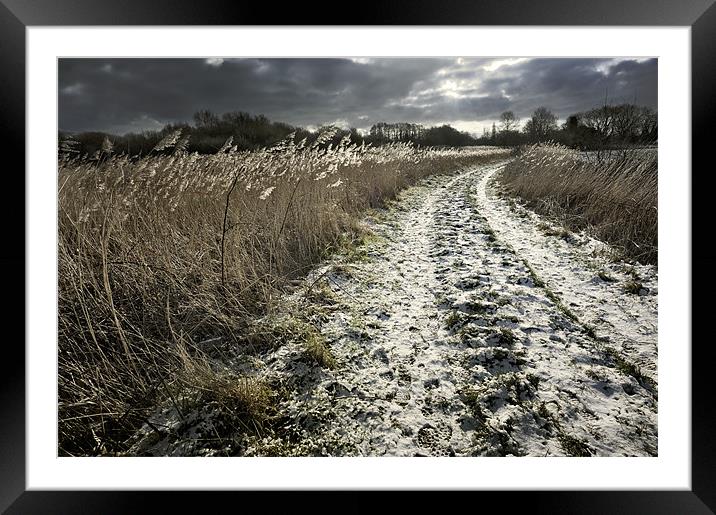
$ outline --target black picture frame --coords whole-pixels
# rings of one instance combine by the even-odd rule
[[[505,495],[509,495],[511,507],[522,504],[537,513],[713,513],[716,509],[716,452],[715,425],[711,411],[711,369],[715,352],[707,322],[714,303],[707,297],[710,272],[716,264],[716,252],[710,244],[713,172],[709,169],[709,131],[716,101],[716,7],[713,0],[553,0],[531,1],[501,0],[472,1],[466,0],[422,0],[401,4],[392,0],[370,5],[320,2],[290,5],[261,2],[169,0],[0,0],[0,142],[17,159],[15,167],[4,167],[5,190],[14,192],[0,204],[6,227],[5,250],[0,257],[5,270],[6,298],[12,298],[5,310],[5,328],[20,327],[19,335],[6,338],[0,377],[0,509],[12,513],[127,513],[147,511],[153,502],[161,502],[164,510],[207,508],[205,496],[219,497],[224,502],[252,503],[259,493],[234,492],[129,492],[25,491],[25,376],[24,327],[17,322],[25,316],[25,273],[25,252],[24,197],[25,159],[20,149],[25,148],[25,30],[28,26],[113,25],[410,25],[691,26],[692,108],[692,283],[691,343],[692,361],[692,487],[690,491],[481,492],[469,493],[483,502],[493,500],[503,503]],[[339,506],[358,508],[361,503],[349,501],[358,492],[348,492]],[[274,502],[285,498],[283,494],[271,493]],[[415,493],[411,499],[421,502],[424,493]],[[23,213],[23,224],[18,223],[18,213]],[[459,495],[450,502],[462,502]]]

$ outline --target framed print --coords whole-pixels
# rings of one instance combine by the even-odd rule
[[[8,268],[25,270],[23,302],[10,302],[8,323],[24,317],[23,347],[14,342],[4,368],[1,507],[13,513],[138,510],[148,489],[159,503],[183,490],[201,491],[174,497],[183,507],[204,505],[206,495],[239,496],[254,490],[462,490],[489,500],[511,489],[531,510],[597,513],[610,511],[711,513],[716,505],[709,374],[712,352],[705,323],[712,303],[706,293],[713,257],[708,246],[710,174],[704,171],[714,86],[712,37],[716,16],[712,1],[588,3],[464,2],[359,8],[350,22],[333,15],[318,26],[303,9],[176,1],[164,4],[3,0],[0,6],[1,48],[5,94],[0,102],[7,155],[22,163],[25,206],[4,205],[10,221],[23,209],[25,224],[9,223]]]

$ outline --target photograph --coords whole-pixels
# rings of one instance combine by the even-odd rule
[[[561,57],[447,56],[437,57],[58,57],[57,67],[57,457],[659,457],[658,404],[658,125],[659,57],[649,56]]]
[[[334,494],[355,504],[365,492],[407,492],[419,502],[432,493],[456,492],[482,506],[495,500],[521,512],[599,514],[610,513],[716,514],[712,363],[710,282],[716,258],[711,248],[712,144],[716,48],[716,0],[474,1],[391,3],[350,11],[225,1],[0,0],[1,129],[6,155],[6,320],[0,449],[0,514],[144,513],[156,506],[194,512],[263,498],[293,508],[310,493]]]

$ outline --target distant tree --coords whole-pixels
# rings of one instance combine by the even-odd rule
[[[474,145],[478,142],[471,135],[466,132],[459,131],[449,125],[444,125],[436,127],[432,127],[425,130],[422,136],[417,142],[425,146],[465,146]]]
[[[529,137],[531,141],[537,142],[544,141],[550,138],[558,128],[557,123],[557,117],[551,111],[544,107],[538,107],[534,112],[531,118],[526,122],[524,130],[525,134]]]
[[[584,149],[589,147],[588,142],[591,138],[592,140],[590,132],[586,127],[581,124],[580,114],[574,114],[567,117],[567,119],[562,126],[561,131],[558,137],[559,142],[567,146]]]
[[[219,122],[219,118],[215,114],[208,110],[201,110],[196,112],[193,117],[196,127],[201,128],[205,128],[217,126]]]
[[[512,111],[506,111],[501,114],[500,119],[500,128],[501,132],[506,132],[513,131],[517,129],[519,125],[519,120]]]
[[[390,123],[380,122],[373,125],[369,132],[372,141],[376,143],[383,143],[389,141],[411,141],[416,142],[420,140],[423,136],[425,129],[422,125],[411,123]]]
[[[495,144],[503,146],[515,146],[520,144],[523,138],[518,130],[519,124],[519,120],[512,111],[504,111],[500,117],[500,129],[497,134]]]
[[[658,117],[656,112],[647,107],[642,107],[640,121],[639,132],[642,142],[647,143],[656,143],[658,139]]]
[[[595,136],[599,146],[605,146],[611,138],[614,131],[614,123],[616,111],[615,106],[604,105],[579,114],[580,124],[591,130]]]
[[[577,115],[579,120],[579,125],[587,129],[590,137],[585,144],[591,148],[610,148],[642,143],[652,143],[657,140],[658,130],[656,113],[649,108],[641,107],[631,104],[622,104],[620,105],[604,105]]]

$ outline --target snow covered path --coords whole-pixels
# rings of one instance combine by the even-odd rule
[[[491,221],[499,238],[507,243],[534,268],[542,280],[582,321],[595,329],[597,336],[603,336],[627,358],[653,379],[657,380],[657,272],[653,266],[639,265],[622,265],[613,263],[599,251],[605,246],[600,242],[584,235],[567,234],[565,238],[545,235],[545,222],[535,213],[518,205],[506,202],[498,193],[499,185],[494,179],[495,171],[483,175],[475,191],[481,211]],[[641,287],[641,294],[627,293],[621,286],[637,277]]]
[[[258,378],[278,394],[277,419],[268,431],[237,433],[216,448],[203,444],[222,422],[222,414],[202,405],[182,415],[171,404],[152,417],[153,423],[141,429],[129,454],[157,455],[462,456],[652,456],[657,454],[657,276],[655,268],[614,263],[605,258],[605,245],[586,236],[561,232],[542,218],[500,194],[494,179],[504,163],[473,168],[457,175],[432,177],[404,191],[389,209],[376,212],[366,221],[372,234],[361,247],[336,255],[315,271],[282,303],[283,311],[256,323],[275,336],[275,347],[246,348],[234,345],[216,358],[216,367],[229,369],[232,374]],[[336,358],[333,369],[317,364],[306,349],[320,339]],[[173,437],[157,437],[155,426],[164,427]],[[637,282],[641,287],[627,294],[626,287]]]
[[[279,408],[287,421],[284,427],[298,453],[316,455],[439,455],[476,456],[531,455],[656,455],[657,449],[656,346],[656,274],[642,277],[647,295],[622,293],[626,273],[610,267],[608,281],[600,279],[595,266],[608,266],[591,255],[595,242],[576,235],[569,242],[540,234],[537,217],[496,196],[490,180],[501,165],[483,166],[453,177],[435,177],[405,191],[392,208],[370,223],[376,236],[361,251],[361,260],[333,260],[306,281],[307,288],[322,280],[335,300],[319,325],[338,364],[333,371],[304,363],[299,345],[286,345],[267,357],[261,374],[273,384],[285,384],[292,392]],[[262,441],[247,454],[260,454],[275,442]]]

